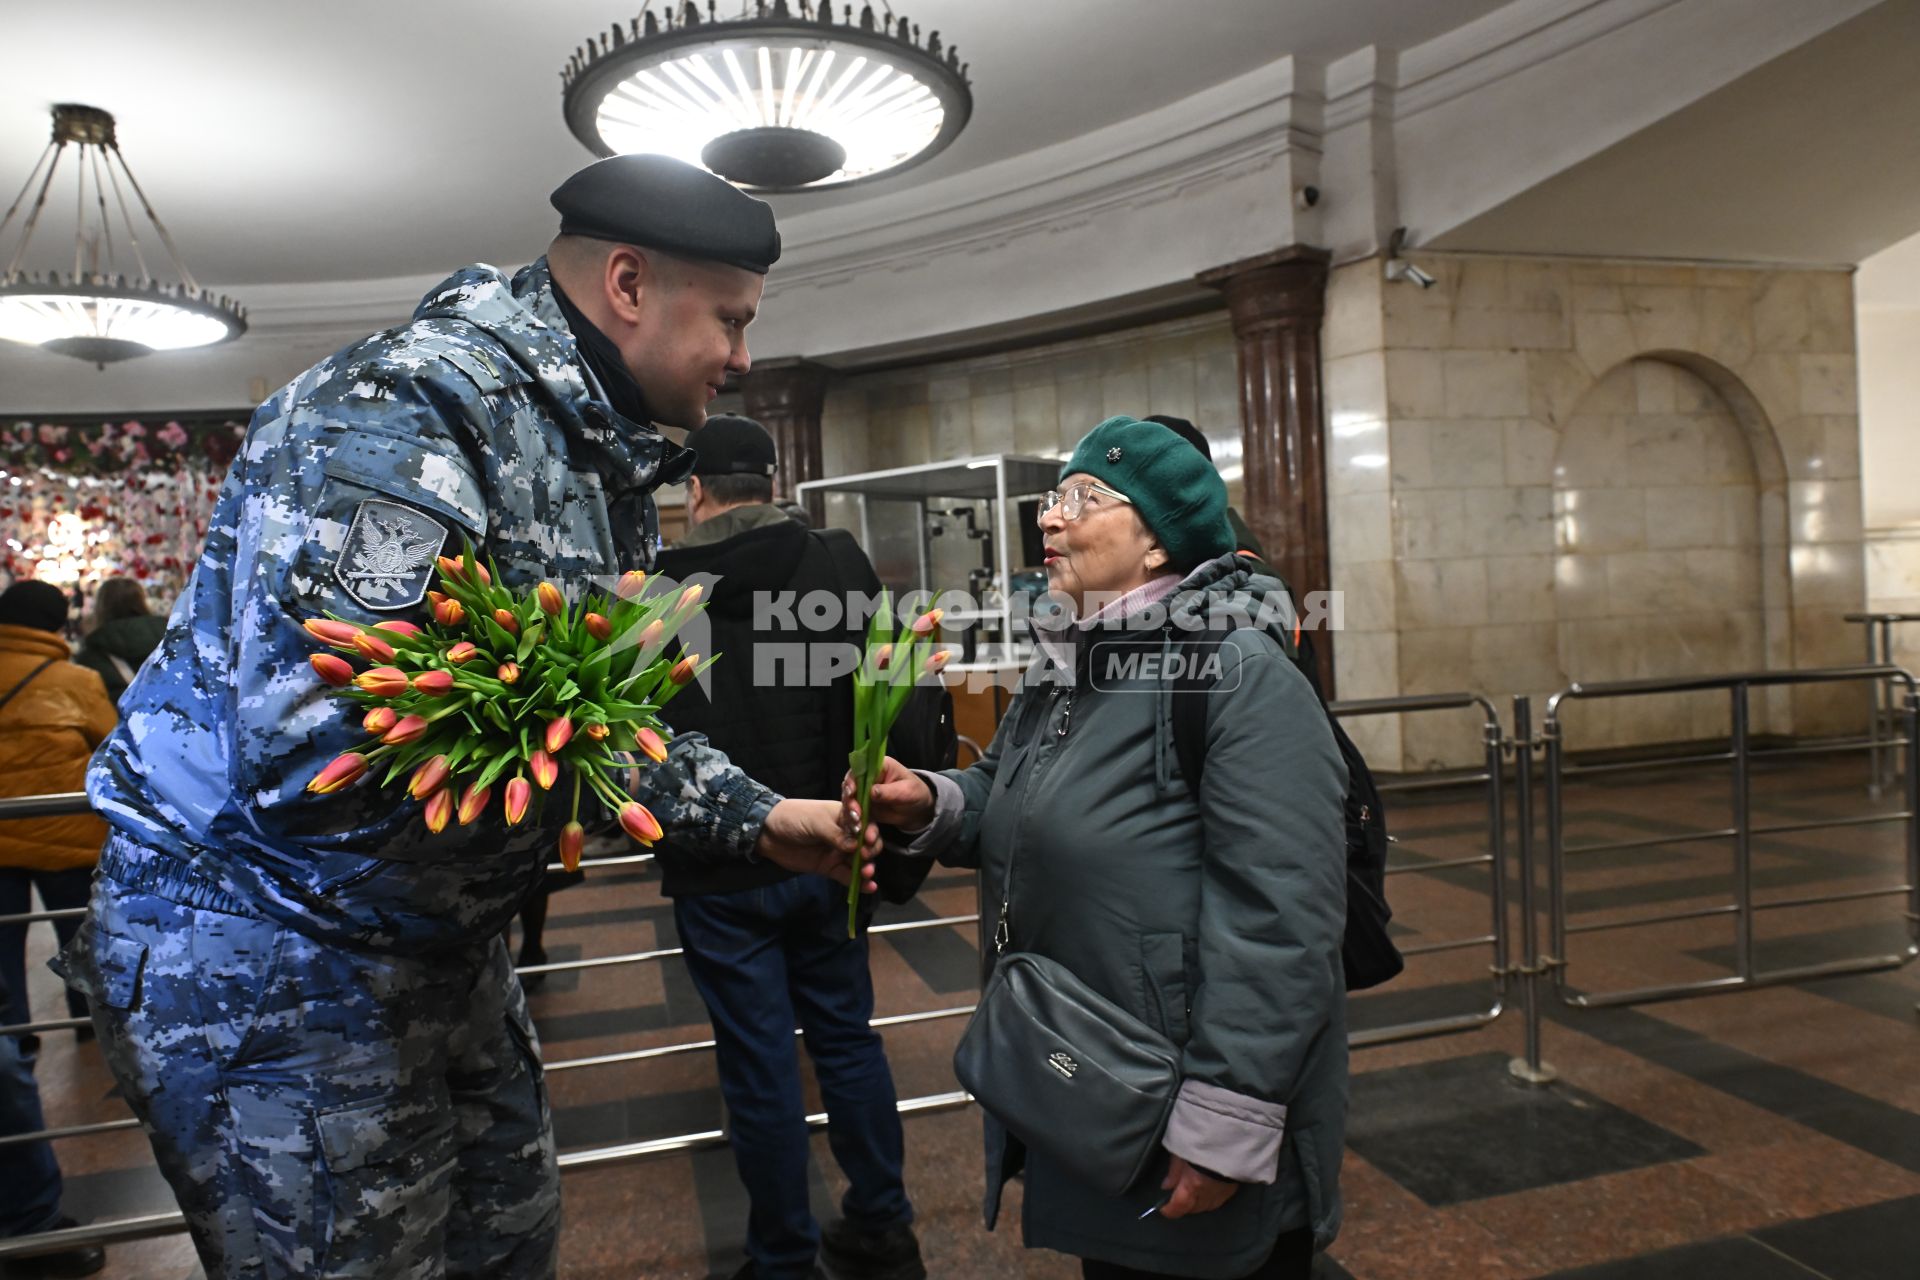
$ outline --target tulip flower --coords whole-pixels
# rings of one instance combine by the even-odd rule
[[[322,769],[308,785],[307,790],[322,795],[335,793],[353,784],[367,771],[368,759],[357,753],[348,752],[337,757]]]
[[[469,641],[460,641],[449,648],[445,653],[446,660],[455,665],[461,665],[473,658],[479,653],[478,647]]]
[[[379,662],[391,662],[395,656],[395,650],[388,642],[367,632],[362,632],[353,637],[353,646],[361,655],[372,661]]]
[[[676,663],[669,672],[669,678],[672,684],[679,686],[683,686],[693,679],[699,660],[698,654],[689,654]]]
[[[436,755],[423,763],[415,770],[408,784],[408,795],[415,799],[426,798],[442,791],[449,774],[449,761],[447,755]]]
[[[558,766],[549,753],[543,749],[535,749],[528,758],[528,767],[535,783],[543,790],[551,790],[558,778]]]
[[[510,611],[504,608],[494,610],[493,619],[496,623],[510,634],[517,636],[520,630],[520,625],[516,616]]]
[[[520,668],[516,662],[508,661],[499,665],[496,671],[496,678],[505,684],[511,685],[516,683],[520,675]]]
[[[354,678],[354,684],[360,689],[380,697],[397,697],[408,691],[410,684],[405,673],[392,666],[379,666],[362,673]]]
[[[427,800],[424,807],[424,818],[429,831],[437,835],[444,831],[453,815],[454,799],[452,791],[443,787],[432,794]]]
[[[463,624],[467,616],[465,608],[458,600],[444,598],[433,605],[433,615],[435,622],[444,627],[453,628]]]
[[[638,749],[645,755],[656,762],[664,762],[667,757],[667,749],[659,734],[651,728],[643,728],[636,734]]]
[[[944,610],[936,608],[916,619],[912,624],[912,631],[915,636],[924,638],[932,633],[944,616]]]
[[[354,668],[344,659],[335,654],[327,653],[318,653],[310,656],[310,662],[314,670],[325,683],[334,687],[342,687],[352,682],[354,675]]]
[[[550,616],[557,616],[565,609],[566,603],[562,594],[554,584],[548,581],[542,581],[536,591],[536,599],[541,610]]]
[[[425,695],[436,697],[444,696],[452,690],[454,683],[453,675],[450,671],[435,669],[417,673],[412,679],[412,686],[415,691]]]
[[[689,609],[699,602],[703,594],[703,589],[701,585],[696,584],[688,587],[682,592],[676,607],[681,610]]]
[[[664,637],[665,629],[665,622],[660,619],[655,619],[642,630],[638,643],[642,653],[648,652],[659,645]]]
[[[375,624],[375,629],[410,638],[421,635],[421,628],[412,622],[396,619],[382,622]]]
[[[329,619],[311,619],[303,624],[305,630],[317,639],[335,648],[344,649],[353,648],[355,639],[360,633],[360,629],[353,624]]]
[[[571,740],[573,733],[573,726],[569,717],[562,715],[549,722],[544,735],[544,748],[550,755],[559,753]]]
[[[467,581],[464,561],[460,558],[441,556],[436,559],[441,572],[448,577],[458,581]],[[491,578],[486,566],[476,560],[475,567],[480,583],[484,585],[491,585]]]
[[[662,837],[663,832],[661,826],[648,809],[636,802],[628,802],[619,811],[619,822],[628,835],[645,846],[650,846]]]
[[[511,826],[519,824],[525,817],[530,804],[532,793],[531,784],[523,777],[515,777],[506,786],[504,800],[506,822]]]
[[[460,797],[456,813],[457,820],[462,825],[470,825],[482,814],[490,798],[491,787],[480,787],[471,783]]]
[[[605,741],[610,734],[610,729],[603,723],[594,722],[587,724],[584,728],[584,732],[590,740],[597,742]]]
[[[583,623],[586,630],[595,639],[603,642],[610,639],[612,632],[611,622],[600,613],[588,612],[584,617]]]
[[[426,593],[428,601],[432,605],[437,605],[451,598],[444,593],[437,590],[430,590]]]
[[[578,868],[584,844],[585,831],[578,821],[570,821],[563,826],[559,839],[559,853],[563,867],[570,872]]]
[[[893,645],[889,643],[880,647],[874,654],[874,668],[876,672],[886,670],[890,664],[892,655]]]
[[[401,745],[415,741],[424,735],[430,726],[428,721],[423,717],[415,714],[410,714],[401,718],[382,735],[382,742],[391,745]]]
[[[643,592],[647,581],[647,574],[638,570],[624,572],[619,579],[615,589],[617,597],[625,602],[638,598]]]
[[[384,734],[398,723],[399,715],[392,707],[380,706],[369,710],[363,719],[363,728],[367,733],[378,736]]]

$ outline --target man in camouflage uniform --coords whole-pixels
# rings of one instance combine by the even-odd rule
[[[113,826],[84,928],[63,958],[71,982],[93,998],[101,1044],[186,1214],[208,1276],[546,1277],[554,1273],[560,1194],[535,1032],[499,934],[553,850],[564,805],[540,823],[507,830],[496,815],[431,836],[402,792],[365,784],[328,796],[305,790],[322,766],[365,735],[310,671],[304,622],[328,612],[364,622],[421,618],[435,555],[470,540],[515,589],[549,578],[569,588],[651,564],[657,541],[652,489],[685,475],[692,459],[650,424],[698,425],[720,384],[749,366],[743,334],[779,245],[770,210],[702,171],[654,157],[620,157],[588,167],[554,193],[563,229],[547,256],[509,278],[490,266],[465,267],[427,296],[409,324],[371,336],[308,370],[258,409],[212,515],[206,545],[159,652],[124,696],[122,726],[94,758],[89,797]],[[845,872],[834,802],[780,800],[693,734],[676,740],[667,762],[637,772],[636,792],[676,843],[721,860],[765,856],[797,869]]]

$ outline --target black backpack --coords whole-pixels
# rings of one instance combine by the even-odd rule
[[[1349,775],[1344,804],[1347,880],[1347,916],[1342,943],[1342,958],[1347,990],[1363,990],[1386,982],[1404,970],[1404,961],[1387,928],[1392,915],[1386,899],[1384,879],[1389,843],[1380,793],[1365,758],[1331,714],[1326,719]],[[1189,656],[1173,689],[1171,718],[1174,749],[1188,787],[1197,802],[1205,763],[1206,697],[1205,654],[1220,645],[1228,631],[1216,630],[1198,634],[1182,643]],[[1310,649],[1302,648],[1298,632],[1281,642],[1287,655],[1320,695]]]

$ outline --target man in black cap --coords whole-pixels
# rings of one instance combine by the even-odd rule
[[[820,877],[797,877],[779,867],[716,866],[663,842],[659,859],[689,971],[710,1013],[731,1144],[750,1202],[746,1261],[735,1280],[800,1280],[817,1275],[816,1252],[824,1252],[838,1280],[917,1280],[925,1276],[902,1176],[903,1132],[883,1042],[869,1024],[875,1009],[866,934],[848,938],[845,894]],[[676,732],[699,731],[756,779],[786,796],[835,798],[852,744],[851,664],[864,631],[864,616],[848,618],[848,596],[872,599],[881,587],[871,563],[844,530],[810,531],[774,505],[775,442],[757,421],[715,415],[685,440],[697,457],[687,488],[688,535],[659,558],[661,571],[680,581],[716,574],[707,613],[715,651],[724,653],[705,692],[690,685],[665,711]],[[792,1031],[801,1027],[828,1117],[831,1150],[849,1181],[840,1218],[822,1233],[809,1208],[807,1111]],[[816,593],[831,597],[831,608],[815,613],[806,603]],[[817,630],[804,629],[810,618],[831,618]]]
[[[424,623],[436,555],[471,545],[517,591],[550,580],[569,594],[654,565],[658,526],[652,490],[685,477],[694,460],[652,425],[699,426],[718,387],[750,364],[744,335],[780,246],[770,210],[714,176],[662,157],[624,156],[591,164],[553,193],[562,228],[548,255],[510,277],[488,266],[465,267],[428,294],[409,323],[358,342],[301,375],[258,409],[210,519],[208,542],[160,647],[123,696],[124,721],[93,757],[88,793],[111,825],[84,928],[63,957],[72,985],[93,999],[101,1047],[183,1209],[209,1280],[301,1275],[542,1280],[553,1275],[559,1224],[559,1175],[536,1038],[500,933],[551,857],[566,805],[509,828],[496,811],[436,835],[412,819],[419,802],[371,781],[323,794],[308,790],[324,765],[365,737],[345,704],[329,699],[309,666],[311,619]],[[666,759],[631,771],[633,791],[691,858],[845,874],[851,848],[834,801],[787,799],[750,778],[696,734],[679,736]]]

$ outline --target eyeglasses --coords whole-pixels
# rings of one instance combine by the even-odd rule
[[[1073,484],[1062,490],[1047,491],[1036,517],[1043,518],[1057,506],[1063,519],[1069,521],[1076,519],[1080,516],[1090,496],[1095,493],[1131,505],[1132,501],[1129,497],[1096,481],[1081,481]]]

